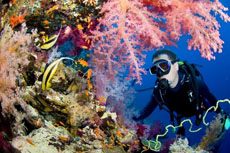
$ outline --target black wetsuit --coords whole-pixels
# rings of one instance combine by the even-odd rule
[[[156,81],[156,84],[150,101],[149,102],[141,112],[139,117],[135,118],[135,120],[142,120],[150,115],[155,109],[159,104],[161,110],[161,108],[166,108],[166,109],[171,115],[171,119],[172,120],[174,120],[175,116],[176,116],[178,123],[182,117],[189,117],[193,116],[197,114],[197,108],[196,110],[197,102],[195,99],[194,92],[191,87],[191,76],[184,73],[180,71],[178,71],[179,75],[179,79],[178,83],[175,88],[171,88],[164,90],[159,89],[158,85],[158,81]],[[197,77],[198,89],[200,105],[202,110],[206,110],[211,106],[216,105],[217,100],[214,95],[210,92],[207,86],[201,77]],[[177,115],[172,115],[172,114],[176,114]],[[220,109],[218,109],[219,113]]]

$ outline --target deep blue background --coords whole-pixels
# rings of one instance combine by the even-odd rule
[[[199,51],[189,50],[187,48],[187,41],[188,37],[184,36],[180,40],[177,44],[177,47],[165,47],[166,49],[170,49],[174,51],[181,60],[187,60],[191,63],[201,64],[203,66],[199,69],[203,76],[205,81],[209,88],[211,92],[215,95],[217,99],[226,99],[226,98],[230,99],[230,88],[229,90],[230,84],[230,41],[229,37],[230,33],[230,23],[226,23],[217,16],[217,19],[221,25],[220,30],[221,39],[224,40],[223,51],[222,53],[216,53],[214,54],[217,59],[209,61],[201,57]],[[145,123],[151,123],[157,120],[161,120],[165,125],[170,124],[169,114],[162,110],[161,112],[158,108],[152,114],[152,115],[145,120]],[[153,90],[151,90],[144,92],[139,92],[136,94],[135,103],[136,107],[139,110],[145,106],[149,100]],[[148,73],[147,75],[143,75],[142,85],[135,85],[135,89],[142,89],[154,86],[155,76],[152,76]],[[186,132],[186,136],[189,138],[191,146],[192,145],[199,143],[202,136],[205,132],[205,128],[201,131],[197,133],[193,134],[188,132],[189,124],[186,124],[187,131]],[[221,153],[229,153],[230,145],[230,140],[229,138],[230,134],[230,130],[228,130],[225,135],[221,142],[221,145],[219,151]],[[145,61],[146,63],[144,67],[147,68],[151,67],[151,59],[154,52],[148,52]],[[228,0],[220,0],[224,6],[230,9],[230,1]],[[221,107],[230,113],[230,104],[222,104]],[[212,119],[212,114],[208,116],[208,119]],[[227,12],[230,16],[230,10]]]

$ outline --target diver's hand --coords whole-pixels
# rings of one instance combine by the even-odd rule
[[[179,127],[177,133],[177,137],[180,137],[185,136],[185,129],[182,125],[182,127]]]
[[[198,126],[201,124],[202,120],[200,119],[196,119],[195,121],[195,125]]]

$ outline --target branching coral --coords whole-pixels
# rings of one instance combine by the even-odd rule
[[[34,35],[36,35],[36,31],[33,31],[33,34],[28,34],[26,33],[27,29],[25,24],[23,24],[21,29],[20,31],[16,31],[14,32],[10,26],[6,25],[2,33],[1,32],[0,43],[0,88],[1,104],[4,115],[8,116],[12,115],[14,116],[16,121],[15,124],[20,124],[20,120],[22,119],[24,115],[17,110],[16,107],[17,106],[21,107],[24,111],[26,110],[26,106],[24,101],[23,101],[21,97],[22,93],[22,90],[17,89],[16,82],[17,77],[19,77],[19,73],[23,71],[23,69],[29,62],[28,57],[30,49],[31,49]],[[14,126],[20,127],[22,126],[20,125],[16,125]]]
[[[155,13],[150,13],[139,1],[135,0],[111,0],[103,5],[101,12],[106,14],[100,20],[95,31],[92,31],[93,36],[90,36],[87,38],[92,40],[92,44],[91,48],[94,49],[94,53],[96,54],[96,58],[93,59],[95,64],[100,67],[102,71],[106,72],[111,79],[115,75],[123,65],[129,66],[129,77],[137,78],[139,84],[141,80],[141,74],[145,72],[141,67],[144,64],[143,59],[145,56],[141,53],[142,49],[148,50],[157,47],[163,46],[167,41],[167,36],[166,32],[162,31],[160,26],[155,19],[160,20],[159,16]]]
[[[183,139],[179,138],[178,140],[173,143],[170,147],[170,152],[173,153],[208,153],[208,152],[203,150],[197,151],[196,151],[191,147],[188,145],[189,143],[187,139],[188,138]]]
[[[22,27],[21,31],[16,31],[14,32],[10,26],[6,25],[2,33],[1,32],[0,43],[0,62],[1,60],[0,69],[1,73],[0,74],[1,81],[0,86],[1,90],[4,90],[6,88],[14,88],[16,84],[15,83],[16,78],[23,66],[28,64],[29,61],[28,61],[27,57],[32,46],[33,35],[29,34],[26,33],[27,29],[25,23]],[[33,34],[36,34],[35,30]]]
[[[87,38],[92,40],[92,48],[96,57],[93,57],[94,64],[101,72],[106,73],[109,79],[113,78],[122,66],[127,66],[129,70],[128,78],[132,77],[137,79],[137,83],[141,83],[141,74],[145,72],[142,67],[144,57],[143,50],[152,50],[167,45],[171,45],[183,35],[189,35],[193,37],[188,41],[189,49],[197,49],[201,52],[201,56],[208,59],[214,59],[213,52],[221,52],[222,48],[223,42],[220,38],[219,29],[219,25],[212,13],[220,14],[221,18],[225,21],[230,21],[230,17],[223,12],[228,10],[217,0],[213,2],[208,0],[199,0],[195,1],[191,0],[152,0],[154,1],[146,0],[141,1],[133,0],[110,0],[104,4],[101,11],[104,15],[99,21],[96,30],[92,31],[92,35]]]
[[[179,40],[179,36],[183,34],[189,34],[192,38],[188,42],[188,49],[194,49],[194,50],[198,49],[200,52],[202,57],[209,59],[215,59],[213,52],[217,52],[222,53],[223,42],[220,38],[219,28],[220,26],[216,19],[211,13],[215,11],[215,14],[220,14],[220,16],[225,22],[230,21],[230,17],[226,14],[222,12],[229,10],[226,8],[217,0],[213,2],[209,0],[200,0],[196,1],[188,0],[174,0],[165,4],[172,9],[166,10],[163,14],[167,20],[166,22],[167,30],[170,34],[171,38],[174,40]]]
[[[92,100],[93,100],[92,94],[87,91],[82,91],[84,92],[79,93],[77,97],[76,96],[76,100],[72,99],[72,100],[68,107],[68,111],[70,112],[70,116],[73,120],[73,125],[75,126],[79,126],[81,123],[82,122],[88,118],[89,118],[93,117],[96,112],[95,104],[94,104]]]

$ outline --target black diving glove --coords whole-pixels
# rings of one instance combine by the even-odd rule
[[[195,125],[198,126],[201,124],[202,120],[203,119],[198,119],[198,117],[195,121]]]
[[[181,136],[185,136],[185,129],[182,125],[182,127],[179,127],[177,133],[177,135]]]

